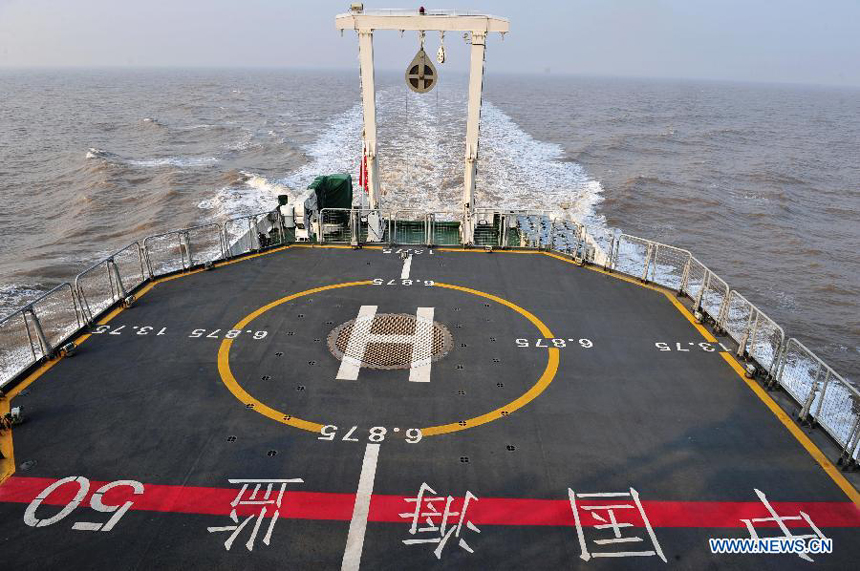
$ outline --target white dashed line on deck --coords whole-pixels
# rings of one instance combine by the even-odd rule
[[[404,261],[403,266],[401,272],[400,279],[408,279],[410,275],[412,259],[412,254],[408,254]]]

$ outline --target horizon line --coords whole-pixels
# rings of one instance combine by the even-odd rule
[[[198,64],[176,65],[154,64],[150,65],[132,64],[58,65],[30,64],[24,65],[0,63],[0,71],[172,71],[191,70],[228,71],[243,70],[352,72],[359,73],[357,68],[342,66],[301,66],[279,65],[232,65]],[[576,77],[602,79],[672,81],[758,85],[831,88],[844,89],[860,89],[860,83],[831,83],[796,81],[740,79],[735,78],[656,75],[640,75],[607,73],[540,70],[529,71],[525,70],[497,71],[487,70],[484,75],[499,76],[514,76],[521,75],[563,78],[564,77]],[[377,67],[376,71],[387,73],[402,73],[402,70],[384,66]],[[463,76],[469,75],[467,69],[448,72]]]

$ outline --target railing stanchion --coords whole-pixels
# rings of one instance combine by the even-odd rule
[[[39,359],[36,354],[34,345],[28,322],[26,318],[26,312],[22,311],[21,313],[24,329],[26,333],[28,338],[28,342],[34,362]]]
[[[845,465],[850,465],[856,462],[857,453],[860,448],[860,417],[859,415],[855,423],[843,449],[842,457],[840,459]],[[855,402],[854,406],[860,406],[860,402]]]
[[[814,420],[819,418],[820,414],[827,392],[827,390],[831,380],[831,374],[829,370],[828,370],[822,385],[820,394],[815,411],[812,415]]]
[[[53,348],[46,337],[40,321],[31,306],[27,309],[30,314],[37,337],[41,345],[43,351],[43,355],[47,358],[53,358]]]
[[[116,281],[117,293],[120,299],[124,299],[128,297],[128,293],[123,283],[117,266],[113,258],[108,259],[108,265]]]
[[[799,415],[799,419],[802,423],[806,421],[812,404],[819,387],[819,381],[822,371],[822,367],[819,362],[814,379]]]

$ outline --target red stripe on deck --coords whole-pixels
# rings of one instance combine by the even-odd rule
[[[211,515],[229,515],[233,501],[241,486],[222,488],[146,484],[143,495],[133,496],[129,487],[118,487],[106,493],[103,502],[108,505],[117,505],[129,500],[135,502],[130,510]],[[724,528],[745,527],[740,518],[770,517],[761,502],[701,502],[651,501],[643,500],[642,505],[653,527],[702,528]],[[571,507],[567,499],[480,498],[468,506],[469,520],[478,525],[551,526],[574,526]],[[355,494],[300,491],[302,484],[288,484],[279,517],[292,519],[351,521]],[[860,511],[851,502],[771,502],[778,514],[795,516],[802,510],[820,527],[860,527]],[[28,504],[57,479],[35,478],[12,476],[0,488],[0,502]],[[370,508],[369,522],[406,522],[401,514],[412,513],[415,504],[404,502],[407,496],[373,495]],[[66,505],[79,489],[76,484],[69,483],[60,487],[42,503],[49,505]],[[236,508],[239,516],[259,513],[259,506],[240,505]],[[88,506],[92,493],[105,483],[93,481],[82,505]],[[587,505],[605,505],[618,504],[620,499],[588,500]],[[627,521],[641,527],[643,523],[637,514]],[[462,498],[456,498],[452,507],[456,512],[462,504]],[[802,527],[798,522],[788,521],[786,525]],[[756,527],[768,527],[758,523]],[[587,527],[593,523],[583,522]]]

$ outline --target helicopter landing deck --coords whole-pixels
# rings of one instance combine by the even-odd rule
[[[576,266],[561,256],[542,252],[491,252],[418,248],[325,248],[294,245],[201,271],[160,278],[127,310],[115,310],[99,322],[74,356],[44,366],[10,392],[7,400],[26,409],[27,421],[2,436],[14,440],[14,473],[0,487],[2,560],[13,568],[80,567],[95,569],[164,568],[441,568],[741,568],[849,568],[859,555],[860,495],[756,383],[745,379],[726,342],[698,324],[670,291]],[[713,554],[708,540],[724,538],[802,538],[806,545],[832,546],[832,553]]]

